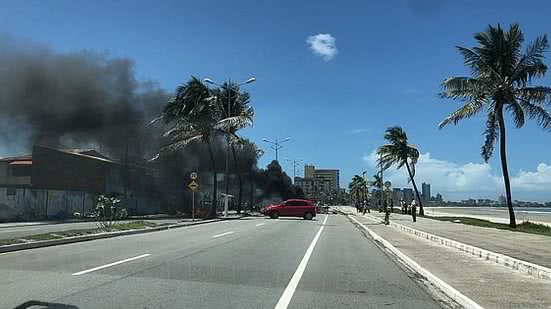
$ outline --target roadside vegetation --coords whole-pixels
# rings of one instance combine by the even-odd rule
[[[527,233],[543,235],[547,236],[551,236],[551,227],[542,224],[538,224],[527,221],[517,225],[516,228],[512,228],[507,224],[500,223],[496,223],[486,220],[479,219],[466,217],[446,217],[428,216],[424,217],[440,221],[444,221],[469,225],[489,228],[493,228]]]

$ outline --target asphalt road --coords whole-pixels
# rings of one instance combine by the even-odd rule
[[[66,304],[73,306],[68,308],[344,308],[441,308],[430,294],[342,215],[320,215],[316,220],[288,219],[275,220],[255,218],[219,222],[165,231],[0,254],[0,308],[11,308],[32,301]]]
[[[58,223],[46,224],[26,225],[22,224],[18,226],[11,226],[12,224],[6,225],[9,227],[2,227],[0,224],[0,239],[4,239],[23,238],[30,235],[54,232],[59,232],[78,229],[92,229],[98,226],[98,222],[74,222],[70,223]],[[173,219],[157,219],[155,220],[144,220],[149,221],[159,224],[170,223],[176,223],[181,220]],[[137,220],[128,220],[124,221],[121,221],[121,223],[132,221],[139,221]]]

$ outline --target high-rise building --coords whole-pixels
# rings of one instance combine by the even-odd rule
[[[330,196],[331,194],[340,190],[339,183],[339,169],[315,169],[315,166],[311,165],[305,165],[304,170],[304,178],[296,177],[295,182],[297,185],[301,186],[307,198],[318,200],[322,200],[324,196]]]
[[[422,197],[424,201],[430,201],[431,197],[431,188],[430,184],[422,182]]]
[[[414,197],[414,194],[413,189],[409,188],[405,188],[401,191],[403,192],[403,198],[405,202],[405,203],[410,204],[412,201]]]
[[[393,188],[392,195],[392,197],[394,205],[399,205],[400,200],[404,199],[403,198],[403,193],[401,189],[399,188]]]
[[[304,178],[314,178],[315,167],[312,165],[305,165],[304,168]]]
[[[320,183],[324,184],[327,190],[338,190],[339,188],[339,170],[335,169],[323,169],[317,170],[317,168],[314,172],[314,180]]]

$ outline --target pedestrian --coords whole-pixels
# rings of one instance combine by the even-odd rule
[[[416,210],[417,206],[416,208],[416,201],[414,198],[411,204],[411,212],[413,220],[413,222],[416,222],[416,214],[417,216]]]
[[[393,199],[390,199],[390,212],[393,213],[394,211],[394,206]]]

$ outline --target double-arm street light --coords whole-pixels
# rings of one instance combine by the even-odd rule
[[[228,207],[229,185],[229,168],[230,146],[230,138],[228,133],[226,137],[227,141],[227,149],[225,167],[225,215],[227,218]],[[239,94],[237,89],[243,85],[252,83],[256,81],[256,80],[253,76],[247,80],[240,83],[232,84],[230,80],[226,85],[221,84],[209,78],[205,78],[204,81],[207,83],[216,85],[220,87],[226,88],[231,91],[233,91]],[[227,118],[231,117],[231,101],[232,97],[230,92],[228,92],[227,109]]]
[[[271,144],[271,148],[275,150],[275,160],[278,161],[278,152],[283,146],[282,144],[290,140],[291,138],[290,139],[289,137],[282,140],[278,140],[276,137],[275,141],[272,141],[265,138],[263,138],[263,141]]]

